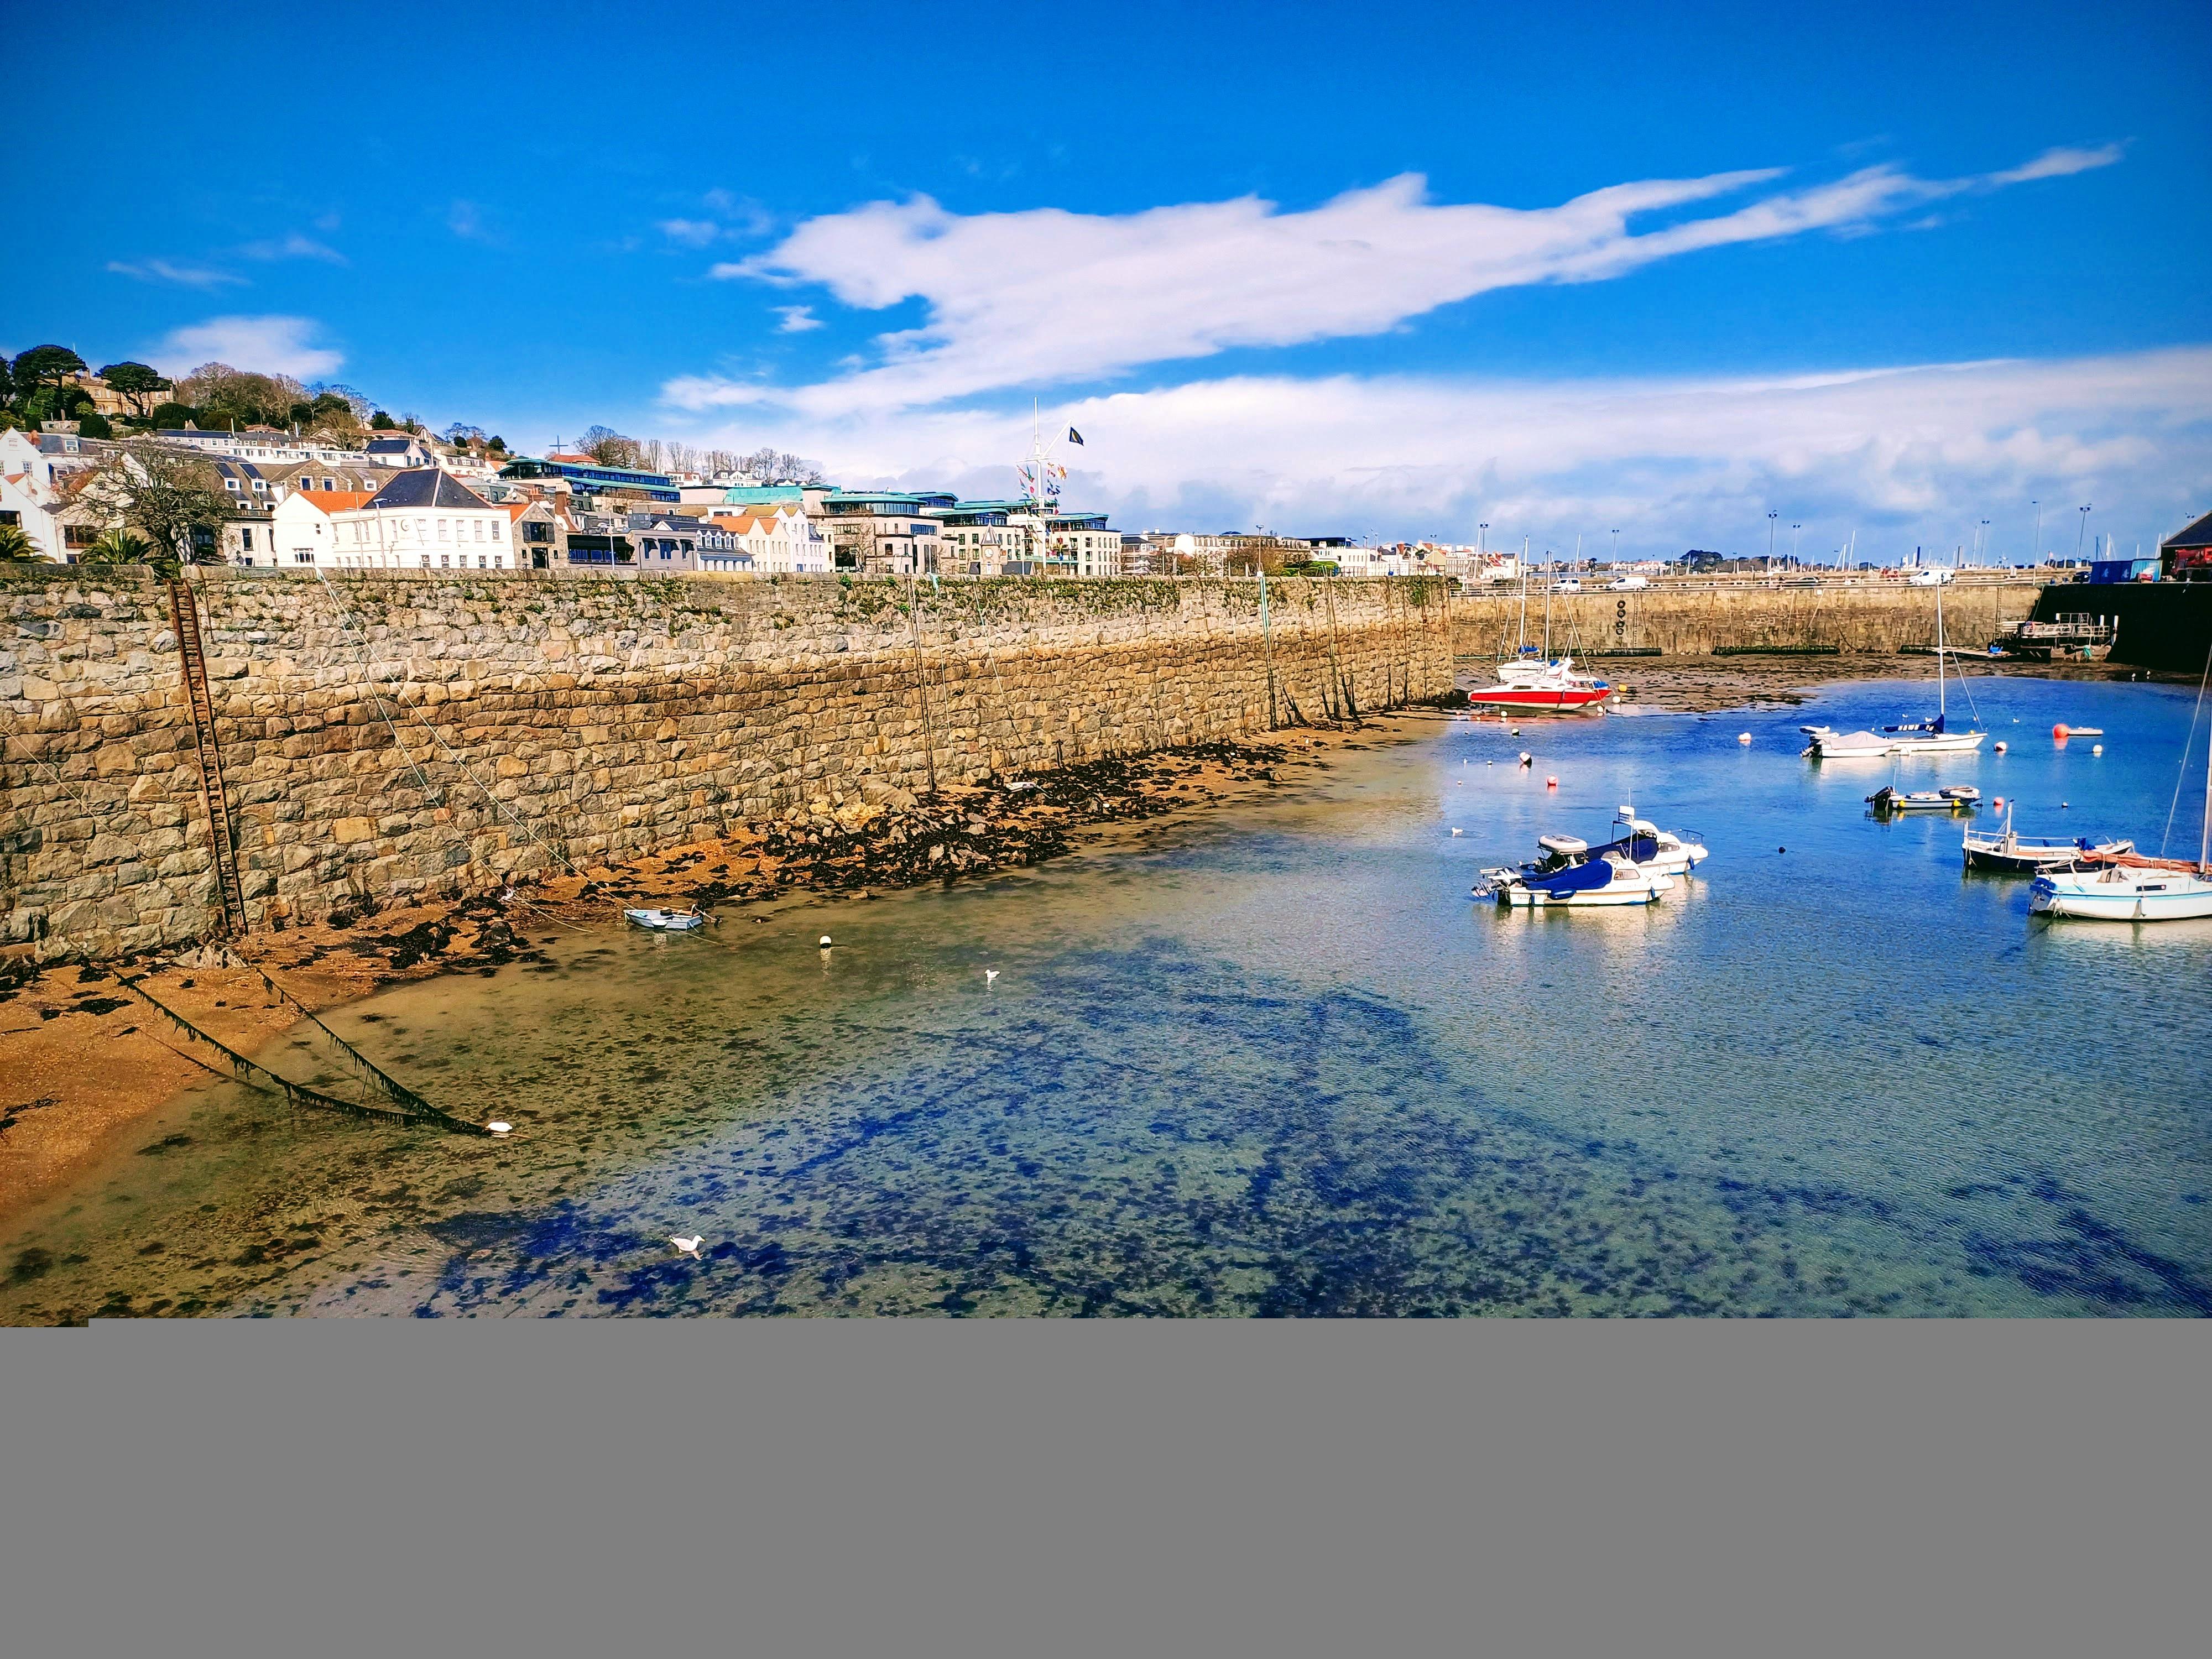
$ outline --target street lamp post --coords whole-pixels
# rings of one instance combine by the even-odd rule
[[[1792,563],[1793,567],[1797,566],[1799,551],[1799,537],[1802,528],[1802,524],[1793,522]]]
[[[2084,504],[2078,510],[2081,516],[2078,523],[2076,562],[2077,565],[2081,562],[2087,516],[2092,512],[2092,504]]]
[[[2039,500],[2032,500],[2031,505],[2034,509],[2034,527],[2031,563],[2039,566],[2043,562],[2043,555],[2040,546],[2040,507]]]
[[[1773,560],[1775,537],[1778,512],[1771,509],[1765,515],[1769,521],[1769,549],[1766,562],[1771,568]]]
[[[1613,563],[1617,564],[1619,561],[1619,543],[1618,538],[1620,532],[1617,527],[1610,531],[1611,543],[1611,559]]]
[[[1485,550],[1484,544],[1489,525],[1486,520],[1479,524],[1478,548],[1477,551],[1479,559]]]
[[[1989,546],[1989,534],[1991,520],[1984,519],[1980,520],[1976,556],[1976,562],[1978,565],[1986,556]]]

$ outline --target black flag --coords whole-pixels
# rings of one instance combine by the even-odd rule
[[[1071,443],[1079,446],[1085,445],[1085,441],[1079,431],[1071,427],[1068,430],[1067,438]]]

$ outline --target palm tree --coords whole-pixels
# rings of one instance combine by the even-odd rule
[[[41,557],[39,548],[20,526],[0,526],[0,562],[33,561]]]
[[[132,530],[118,527],[105,532],[80,558],[79,563],[92,565],[118,565],[150,562],[155,549],[150,542]]]

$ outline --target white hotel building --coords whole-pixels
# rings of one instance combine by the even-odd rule
[[[509,531],[514,514],[507,507],[488,503],[442,470],[426,468],[399,472],[374,494],[361,491],[295,489],[276,504],[271,520],[272,562],[281,568],[469,569],[509,569],[528,566],[527,556],[518,558]]]

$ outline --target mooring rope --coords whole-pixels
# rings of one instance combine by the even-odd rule
[[[2160,856],[2164,858],[2184,783],[2187,775],[2189,757],[2194,747],[2195,734],[2204,700],[2207,683],[2212,681],[2212,644],[2208,644],[2207,662],[2200,680],[2199,692],[2193,706],[2191,728],[2185,742],[2173,796],[2160,843]]]
[[[242,1082],[255,1077],[264,1079],[291,1104],[311,1106],[356,1116],[403,1122],[431,1121],[453,1133],[483,1136],[492,1133],[486,1127],[464,1121],[424,1102],[413,1110],[395,1110],[344,1099],[288,1079],[252,1060],[204,1032],[147,992],[137,980],[127,975],[118,975],[120,983],[170,1021],[190,1038],[205,1042],[223,1056]]]
[[[538,835],[513,809],[499,800],[421,713],[402,703],[398,706],[416,722],[483,797],[495,814],[501,813],[536,846],[569,872],[589,883],[590,874]],[[366,677],[369,692],[400,750],[422,782],[426,798],[438,795],[407,747],[372,675]],[[362,641],[365,664],[373,668],[375,660],[372,640],[367,627],[332,587],[320,567],[314,572],[330,599]],[[577,926],[518,894],[517,901],[545,915],[554,925],[569,927]],[[451,833],[465,846],[465,840],[456,823]],[[611,902],[620,908],[619,899]]]

